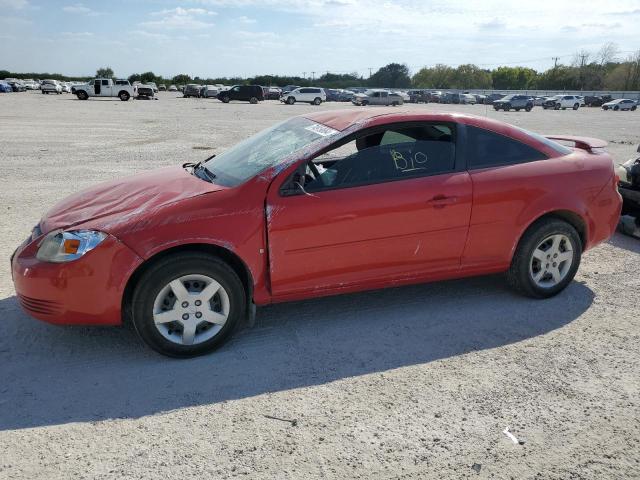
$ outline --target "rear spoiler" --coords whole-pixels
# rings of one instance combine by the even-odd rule
[[[600,139],[595,138],[578,136],[566,135],[545,135],[546,138],[553,140],[571,142],[574,144],[574,148],[577,148],[588,151],[592,153],[598,153],[604,149],[609,143],[605,141]]]

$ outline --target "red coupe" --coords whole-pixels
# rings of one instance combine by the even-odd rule
[[[202,354],[219,346],[257,305],[466,276],[505,272],[509,283],[525,295],[542,298],[557,294],[573,280],[583,252],[613,235],[621,208],[613,164],[602,140],[565,136],[542,136],[496,121],[475,116],[411,111],[389,113],[370,109],[315,113],[293,118],[263,131],[219,155],[202,162],[161,169],[105,183],[65,199],[48,212],[11,258],[14,283],[21,305],[33,317],[56,324],[116,325],[129,318],[144,341],[162,354],[181,357]],[[571,149],[554,140],[570,141]]]

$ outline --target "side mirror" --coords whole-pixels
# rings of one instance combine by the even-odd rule
[[[283,186],[280,191],[281,196],[289,196],[296,195],[304,193],[304,186],[303,188],[304,180],[304,175],[300,172],[295,172],[287,182]]]

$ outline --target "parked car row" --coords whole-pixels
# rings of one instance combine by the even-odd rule
[[[40,90],[44,93],[70,93],[72,84],[71,82],[64,82],[56,80],[47,79],[43,80],[6,78],[0,82],[0,93],[17,92],[24,92],[28,90]]]

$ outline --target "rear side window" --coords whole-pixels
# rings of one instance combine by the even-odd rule
[[[467,126],[467,161],[469,169],[474,169],[495,166],[510,165],[546,159],[547,157],[541,152],[521,142],[497,133],[471,126]]]

